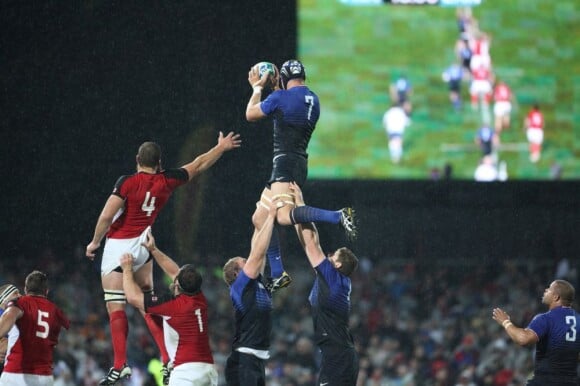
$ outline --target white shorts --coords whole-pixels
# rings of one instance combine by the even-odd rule
[[[53,386],[54,382],[54,377],[51,375],[22,374],[16,373],[11,373],[3,372],[0,377],[0,386]]]
[[[169,386],[218,386],[218,372],[213,364],[197,362],[191,362],[189,363],[185,363],[175,367],[170,374]]]
[[[543,136],[544,134],[542,129],[536,128],[528,128],[526,133],[529,143],[536,144],[542,144],[543,142]]]
[[[492,89],[491,84],[488,80],[475,80],[471,82],[470,90],[470,94],[473,95],[485,95],[491,93]]]
[[[501,117],[509,115],[511,112],[511,102],[505,101],[499,101],[494,104],[494,115],[497,117]]]
[[[149,251],[140,244],[146,242],[147,237],[150,227],[147,227],[139,237],[127,239],[107,239],[104,247],[101,265],[101,275],[104,276],[108,274],[118,267],[120,266],[120,259],[123,254],[130,253],[134,256],[134,260],[133,271],[135,272],[147,262],[150,256]]]

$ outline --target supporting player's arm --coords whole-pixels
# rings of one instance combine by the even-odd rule
[[[280,200],[276,199],[271,202],[267,219],[260,230],[253,239],[250,253],[243,268],[244,273],[249,277],[255,279],[263,272],[266,261],[266,253],[275,223],[276,213]]]
[[[144,311],[144,296],[143,292],[141,288],[136,282],[134,278],[133,269],[133,264],[134,260],[133,255],[126,253],[121,256],[120,265],[123,271],[123,288],[126,298],[127,302],[137,308]]]
[[[314,223],[307,223],[305,224],[296,224],[295,227],[299,240],[302,245],[312,267],[317,267],[326,258],[320,244],[318,231]],[[292,182],[289,187],[294,196],[295,203],[296,207],[303,206],[305,205],[301,189],[296,183]]]
[[[227,136],[224,137],[223,132],[219,131],[218,142],[213,148],[197,157],[192,161],[186,165],[182,166],[187,172],[190,180],[197,175],[211,167],[225,152],[241,146],[241,142],[240,135],[230,131]]]
[[[95,256],[95,252],[100,246],[101,241],[107,232],[114,219],[116,214],[123,208],[124,200],[120,197],[114,194],[112,194],[108,199],[97,221],[92,241],[89,244],[86,249],[86,256],[92,260]]]
[[[156,247],[155,240],[150,230],[147,235],[147,241],[142,244],[150,253],[161,268],[173,281],[179,272],[179,267],[177,263],[163,252]]]
[[[15,306],[9,306],[0,317],[0,336],[4,337],[15,324],[18,319],[22,316],[23,312],[21,309]]]
[[[521,328],[514,325],[511,321],[508,314],[500,308],[495,308],[493,311],[493,318],[498,324],[502,325],[511,339],[517,344],[521,346],[525,346],[535,344],[539,339],[535,332],[530,329],[526,328]]]

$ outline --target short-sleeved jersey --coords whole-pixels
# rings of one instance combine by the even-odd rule
[[[505,84],[504,83],[500,83],[495,87],[494,92],[494,101],[497,102],[509,102],[511,99],[511,91],[509,87]]]
[[[350,347],[354,347],[354,341],[348,327],[350,311],[350,304],[351,282],[350,278],[344,275],[337,270],[328,259],[326,259],[315,268],[316,276],[314,283],[309,296],[309,301],[311,305],[313,318],[315,339],[318,345],[329,344],[335,346]]]
[[[255,279],[250,279],[242,270],[230,287],[230,295],[235,311],[235,332],[232,345],[233,349],[244,347],[259,350],[268,350],[270,346],[270,338],[272,327],[271,313],[272,309],[272,300],[271,293],[264,286],[261,275]]]
[[[9,302],[8,307],[18,307],[23,313],[9,333],[7,357],[4,366],[4,372],[22,374],[53,375],[53,348],[58,342],[58,338],[62,328],[68,329],[71,324],[62,311],[53,303],[45,297],[26,295]]]
[[[541,129],[543,129],[544,125],[544,118],[542,113],[538,110],[534,109],[528,113],[526,120],[527,122],[528,128]]]
[[[273,147],[274,155],[282,153],[296,153],[307,158],[307,148],[313,132],[320,115],[320,105],[318,96],[306,86],[299,86],[286,90],[277,90],[270,94],[261,104],[261,109],[264,114],[273,118]]]
[[[540,340],[536,343],[535,366],[535,375],[551,375],[577,377],[577,364],[580,351],[580,315],[573,309],[569,307],[557,307],[547,312],[536,315],[530,323],[528,328],[535,332]]]
[[[189,179],[187,171],[183,168],[166,170],[159,173],[153,174],[142,172],[126,176],[121,176],[116,183],[112,194],[116,195],[124,200],[124,209],[116,215],[107,235],[108,238],[124,239],[138,237],[147,227],[153,224],[160,211],[168,200],[175,188],[186,183]]]
[[[175,366],[185,363],[197,362],[214,363],[209,341],[207,300],[202,292],[195,295],[180,294],[176,297],[169,295],[159,297],[151,294],[145,294],[144,300],[146,312],[163,316],[164,322],[164,338],[167,350]]]

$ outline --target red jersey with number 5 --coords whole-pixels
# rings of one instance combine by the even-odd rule
[[[53,375],[53,348],[57,344],[59,335],[62,328],[68,329],[70,325],[69,321],[61,310],[53,303],[44,297],[39,296],[25,295],[10,302],[8,306],[17,307],[23,312],[22,316],[17,320],[14,327],[10,330],[8,340],[8,350],[3,372],[11,373],[43,375]]]
[[[117,195],[125,201],[123,210],[118,213],[110,227],[107,238],[124,239],[138,237],[149,226],[153,224],[160,211],[168,200],[175,188],[186,183],[190,179],[187,172],[184,168],[166,170],[155,174],[140,172],[133,175],[120,177],[116,183],[112,194]]]

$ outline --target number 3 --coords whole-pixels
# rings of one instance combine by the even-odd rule
[[[565,320],[566,324],[570,326],[570,331],[567,332],[565,337],[567,342],[568,341],[572,341],[572,342],[576,341],[576,318],[573,316],[566,316]]]

